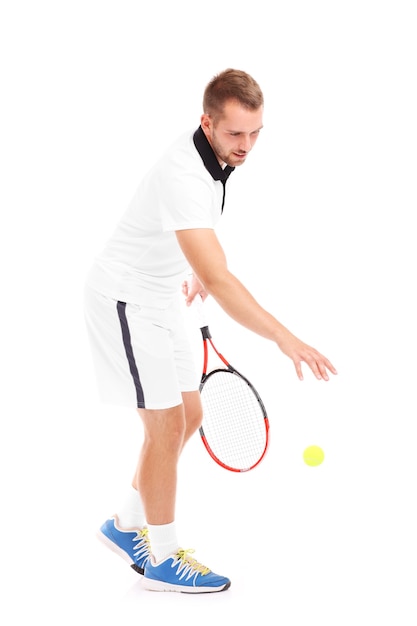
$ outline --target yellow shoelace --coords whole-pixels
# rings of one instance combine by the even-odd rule
[[[148,527],[147,529],[146,527],[138,531],[136,538],[135,537],[134,541],[139,541],[143,539],[149,544],[150,543],[148,535]]]
[[[137,535],[134,540],[136,543],[136,541],[140,542],[144,541],[147,550],[150,552],[150,541],[148,535],[148,528],[145,527],[138,532]]]
[[[198,562],[199,561],[189,556],[196,551],[193,549],[188,549],[184,550],[182,549],[177,552],[177,556],[184,564],[189,566],[193,570],[203,575],[209,574],[211,570],[207,567]]]

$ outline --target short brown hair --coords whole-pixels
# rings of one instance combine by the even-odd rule
[[[226,102],[230,100],[234,100],[244,107],[250,110],[256,110],[264,104],[263,94],[258,84],[250,75],[243,71],[229,68],[213,77],[206,87],[203,99],[203,112],[214,118],[221,116]]]

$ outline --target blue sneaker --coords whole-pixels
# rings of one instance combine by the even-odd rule
[[[210,569],[199,563],[194,559],[189,556],[194,550],[180,550],[175,554],[170,556],[157,564],[152,557],[148,559],[145,565],[144,572],[143,584],[146,589],[154,591],[174,591],[186,593],[206,593],[223,591],[230,587],[231,581],[227,578],[213,573]]]
[[[118,527],[117,522],[117,515],[105,521],[97,535],[104,544],[130,564],[133,569],[140,574],[143,574],[145,565],[150,555],[150,547],[147,528],[139,529],[125,530]]]

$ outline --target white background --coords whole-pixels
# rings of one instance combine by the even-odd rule
[[[416,117],[416,23],[411,0],[322,1],[176,1],[2,1],[0,13],[1,107],[1,259],[2,289],[1,554],[3,623],[18,624],[37,619],[44,624],[148,623],[166,619],[172,624],[217,623],[331,626],[417,623],[415,398],[416,306],[415,301]],[[97,399],[83,319],[82,294],[85,273],[130,199],[144,171],[176,135],[199,124],[203,88],[213,75],[229,66],[244,69],[257,79],[266,95],[265,127],[247,163],[233,174],[219,233],[232,269],[262,303],[296,334],[328,356],[340,372],[329,383],[317,382],[307,370],[301,384],[290,362],[271,344],[232,323],[214,306],[208,306],[212,331],[226,356],[254,381],[267,406],[271,424],[271,446],[265,461],[252,473],[236,475],[219,469],[207,456],[198,437],[188,444],[179,470],[178,529],[184,547],[196,547],[201,560],[233,580],[230,592],[205,596],[143,592],[138,575],[95,540],[95,529],[116,509],[135,464],[142,433],[135,412],[102,406]],[[309,468],[302,462],[302,450],[311,443],[322,446],[327,457],[319,468]]]

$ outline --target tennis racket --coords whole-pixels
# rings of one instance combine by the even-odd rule
[[[204,320],[202,300],[198,295],[194,300],[203,341],[203,365],[200,389],[203,408],[203,421],[199,430],[204,446],[214,461],[223,468],[235,472],[246,472],[255,468],[264,457],[267,450],[269,437],[269,423],[265,407],[258,393],[250,381],[232,366],[214,345],[208,324]],[[209,352],[214,353],[220,361],[220,366],[208,371]]]

